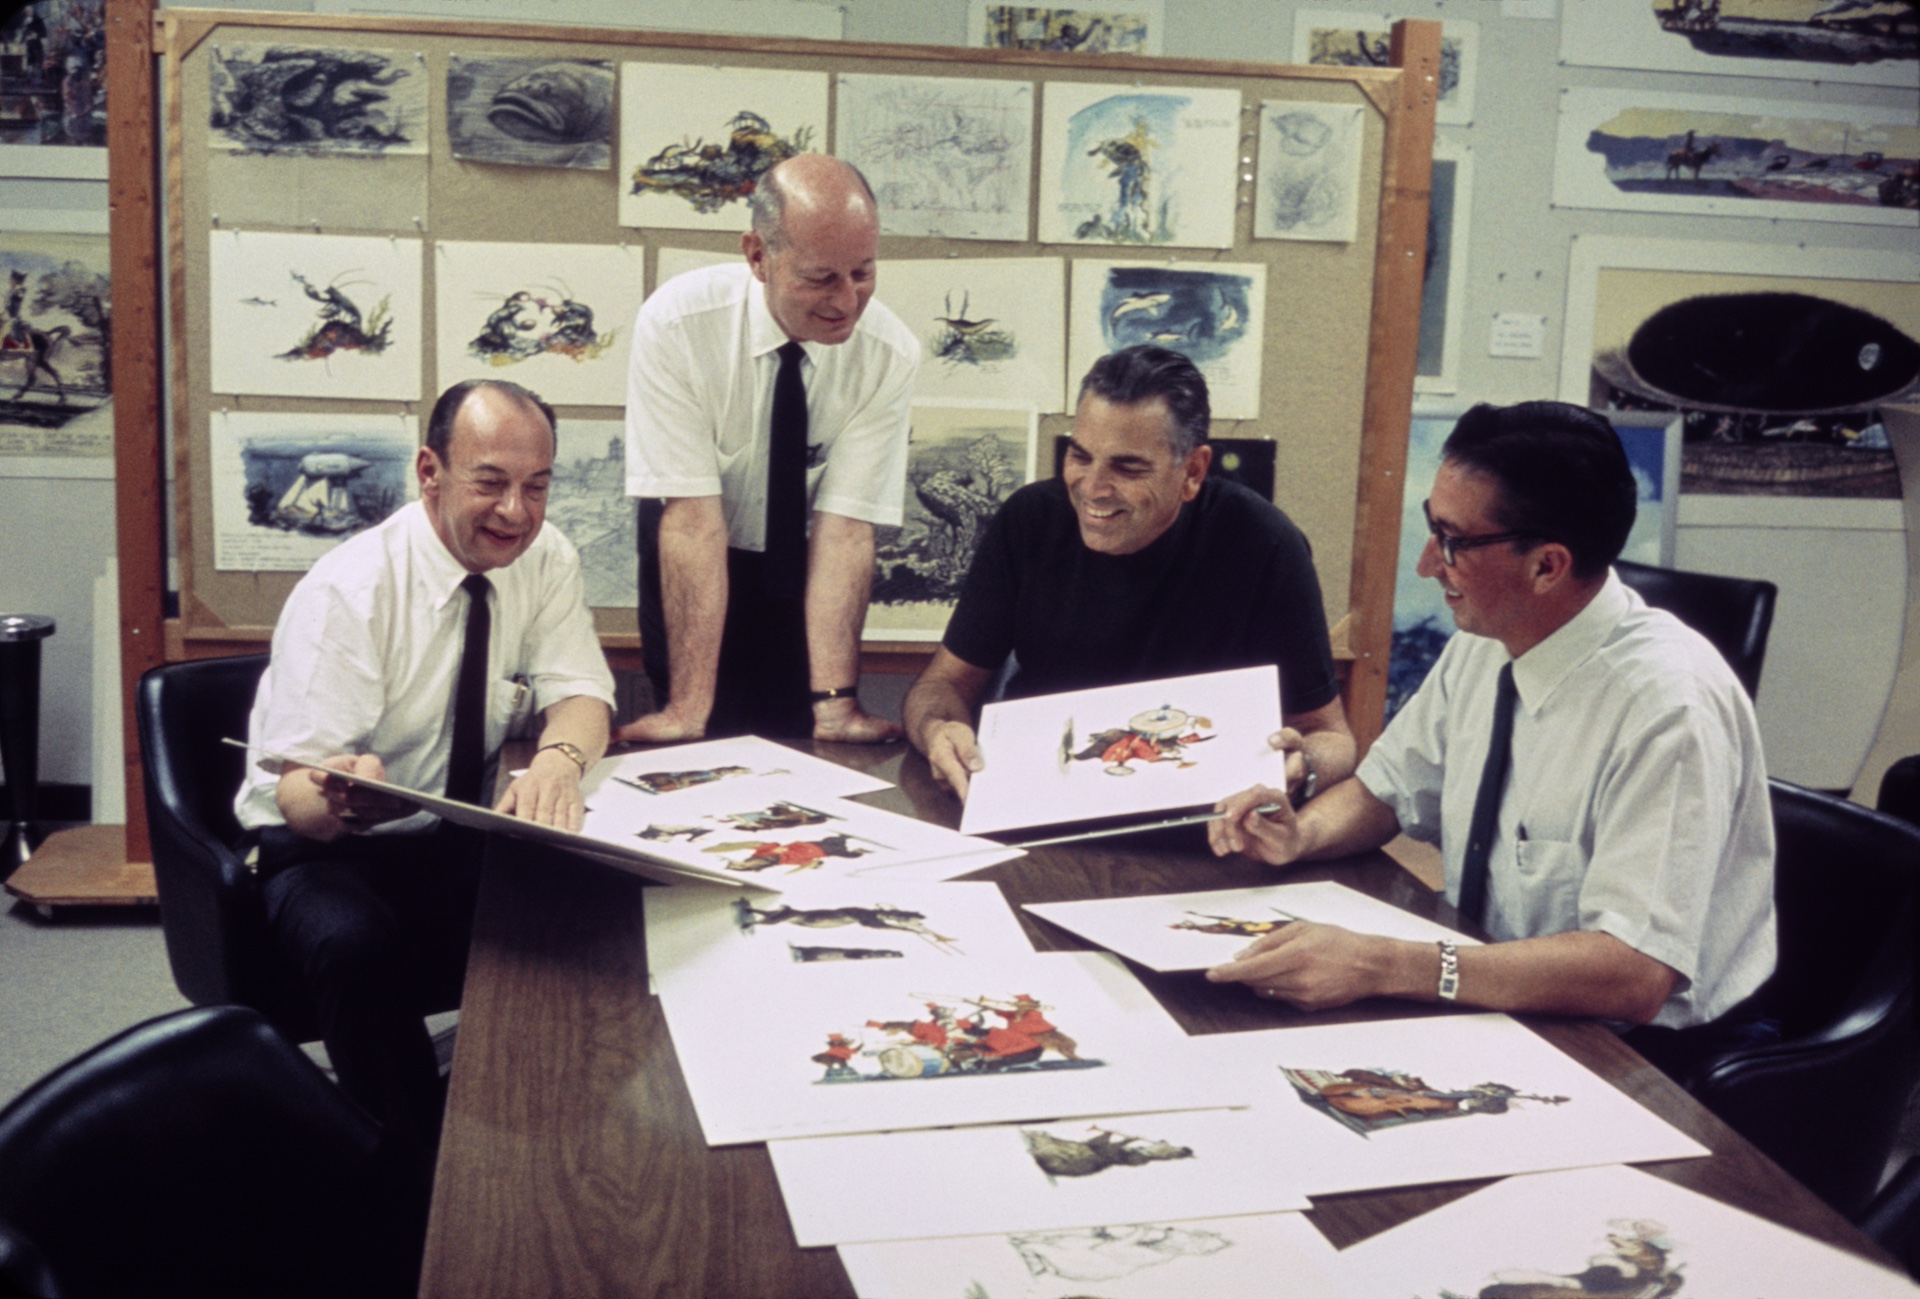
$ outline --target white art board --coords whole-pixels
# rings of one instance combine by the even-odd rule
[[[1366,109],[1361,105],[1296,101],[1262,101],[1254,206],[1254,238],[1308,241],[1350,242],[1356,237]]]
[[[1560,206],[1639,211],[1913,226],[1920,223],[1909,184],[1907,205],[1883,203],[1881,195],[1901,189],[1901,169],[1920,156],[1920,124],[1913,109],[1672,94],[1580,87],[1562,90],[1552,200]]]
[[[878,204],[882,234],[1023,242],[1028,236],[1034,84],[994,79],[840,74],[837,81],[835,146],[837,155],[861,169],[871,186]]]
[[[1153,343],[1187,355],[1207,380],[1213,419],[1256,419],[1260,413],[1267,267],[1261,263],[1172,264],[1075,259],[1072,269],[1069,362],[1063,409],[1071,409],[1079,380],[1099,357],[1141,343]]]
[[[418,419],[414,416],[263,412],[222,410],[209,416],[213,468],[212,481],[215,568],[221,571],[302,572],[348,537],[377,524],[419,493],[414,464],[419,443]]]
[[[825,73],[754,68],[628,62],[621,65],[619,198],[618,217],[620,225],[662,228],[746,231],[750,222],[745,200],[764,169],[790,155],[826,151],[829,79]]]
[[[1079,1118],[1057,1121],[770,1142],[769,1151],[799,1246],[810,1246],[1085,1227],[1150,1218],[1168,1220],[1301,1210],[1311,1207],[1293,1170],[1289,1149],[1255,1110],[1212,1110]],[[964,1170],[964,1175],[929,1178],[929,1170]]]
[[[1588,1271],[1615,1284],[1607,1293],[1690,1296],[1845,1296],[1849,1299],[1890,1299],[1920,1294],[1920,1288],[1903,1275],[1633,1168],[1599,1167],[1507,1179],[1353,1246],[1341,1255],[1346,1293],[1427,1299],[1480,1295],[1490,1284],[1536,1285],[1540,1294],[1596,1294],[1577,1280]],[[1632,1278],[1643,1283],[1637,1291],[1620,1288]]]
[[[972,778],[960,826],[971,834],[1208,804],[1258,783],[1280,784],[1284,758],[1266,743],[1280,727],[1278,671],[1269,665],[987,704],[976,733],[985,767]]]
[[[1308,1193],[1318,1195],[1582,1166],[1700,1157],[1712,1153],[1522,1025],[1502,1014],[1478,1014],[1208,1036],[1194,1039],[1202,1069],[1242,1077],[1260,1088],[1257,1106],[1287,1140]],[[1285,1069],[1349,1095],[1340,1105],[1310,1102]],[[1354,1077],[1354,1070],[1398,1078],[1404,1086]]]
[[[1293,62],[1312,66],[1387,67],[1392,16],[1361,11],[1300,9],[1294,15]],[[1438,125],[1466,125],[1472,123],[1477,75],[1477,23],[1449,20],[1442,23],[1441,91],[1434,111]]]
[[[622,246],[448,241],[435,244],[436,281],[437,381],[441,388],[469,379],[508,379],[531,389],[551,404],[621,406],[625,403],[633,321],[644,296],[644,249],[637,245]]]
[[[1234,241],[1241,106],[1238,90],[1056,82],[1047,83],[1043,95],[1038,239],[1043,243],[1230,248]]]
[[[631,609],[638,604],[637,516],[633,500],[625,494],[624,422],[619,420],[586,420],[567,417],[559,421],[554,471],[547,503],[546,527],[557,527],[573,544],[580,558],[586,601],[589,607]]]
[[[1646,0],[1560,0],[1561,35],[1560,58],[1566,64],[1910,87],[1920,86],[1920,62],[1915,56],[1910,27],[1903,48],[1897,34],[1868,35],[1859,26],[1911,11],[1902,0],[1769,0],[1762,4],[1732,0],[1713,22],[1665,29],[1659,15],[1679,7]]]
[[[1117,961],[1098,953],[1057,953],[996,960],[970,959],[935,982],[924,965],[894,970],[892,962],[833,964],[806,980],[750,987],[705,982],[674,984],[663,1004],[682,1071],[709,1146],[774,1139],[1105,1114],[1222,1107],[1245,1103],[1259,1082],[1244,1073],[1217,1075],[1187,1067],[1191,1042],[1148,992]],[[975,1003],[1011,1008],[1022,995],[1038,1001],[1045,1019],[1066,1038],[1038,1049],[1038,1056],[1014,1065],[913,1038],[913,1023],[934,1024],[932,1002],[957,1023],[977,1017],[993,1028],[1004,1027],[1007,1017]],[[848,1052],[844,1064],[833,1064],[835,1048]]]
[[[283,234],[215,229],[209,233],[211,260],[209,294],[212,393],[417,401],[421,398],[422,322],[422,240],[416,239]]]
[[[1451,941],[1460,946],[1478,945],[1477,940],[1331,881],[1252,888],[1023,905],[1024,909],[1159,973],[1205,969],[1229,960],[1270,929],[1294,919],[1336,925],[1356,932],[1421,942]]]
[[[932,979],[942,979],[969,960],[1030,955],[1033,950],[1020,923],[994,883],[899,883],[860,879],[813,882],[800,877],[786,884],[779,898],[745,897],[732,890],[693,887],[649,890],[644,896],[649,972],[661,989],[691,980],[757,987],[768,981],[784,981],[837,962],[881,961],[920,965]]]
[[[917,397],[962,400],[1018,401],[1044,413],[1066,411],[1064,384],[1066,352],[1065,263],[1059,258],[888,260],[881,265],[879,296],[920,339],[922,351],[915,391]]]
[[[1106,1299],[1352,1299],[1336,1282],[1341,1270],[1338,1253],[1302,1214],[1285,1213],[1194,1221],[1115,1224],[1086,1228],[1024,1231],[1003,1235],[840,1246],[839,1257],[861,1299],[916,1299],[977,1294],[993,1299],[1082,1299],[1095,1291]]]

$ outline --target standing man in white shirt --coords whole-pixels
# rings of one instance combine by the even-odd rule
[[[641,647],[658,709],[621,727],[618,739],[651,742],[740,733],[867,742],[897,739],[898,728],[859,709],[859,645],[874,569],[874,526],[901,523],[911,396],[921,348],[910,330],[873,296],[877,273],[878,214],[868,184],[851,165],[823,155],[801,155],[768,171],[751,197],[752,230],[741,237],[745,263],[692,271],[660,287],[641,309],[636,323],[627,412],[627,491],[640,499]]]
[[[1373,850],[1400,832],[1442,846],[1448,898],[1495,940],[1478,948],[1402,942],[1315,924],[1291,923],[1208,974],[1311,1009],[1371,996],[1457,1001],[1498,1010],[1556,1012],[1653,1027],[1629,1038],[1665,1067],[1685,1065],[1684,1053],[1766,1032],[1740,1005],[1774,969],[1773,834],[1764,762],[1751,700],[1713,645],[1624,586],[1611,569],[1634,521],[1637,488],[1617,435],[1601,415],[1558,402],[1530,402],[1505,409],[1479,405],[1461,418],[1446,444],[1426,508],[1431,533],[1418,572],[1439,581],[1459,629],[1422,685],[1349,778],[1295,812],[1271,790],[1256,789],[1223,801],[1226,818],[1210,827],[1215,852],[1244,851],[1273,864]]]
[[[507,736],[539,716],[538,752],[497,803],[497,811],[577,830],[584,814],[580,777],[607,744],[614,685],[586,607],[578,555],[560,532],[542,527],[555,450],[553,411],[519,385],[481,380],[451,387],[436,403],[416,465],[421,498],[330,552],[298,583],[281,612],[249,724],[255,750],[302,764],[277,777],[252,768],[235,804],[249,839],[275,943],[309,998],[342,1088],[383,1123],[401,1148],[426,1153],[437,1143],[443,1095],[424,1013],[459,999],[478,880],[480,837],[328,773],[346,771],[472,802],[486,802],[492,757]]]

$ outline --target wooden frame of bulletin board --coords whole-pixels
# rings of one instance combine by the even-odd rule
[[[136,609],[122,643],[146,651],[161,632],[167,661],[261,650],[298,573],[221,571],[214,564],[212,418],[230,412],[312,412],[415,417],[422,428],[437,386],[432,337],[437,240],[641,246],[651,290],[661,248],[736,253],[737,234],[618,225],[619,157],[609,171],[500,166],[452,159],[444,111],[447,68],[454,54],[1008,79],[1047,85],[1080,81],[1237,89],[1242,103],[1239,194],[1231,249],[1144,250],[1122,246],[882,237],[880,299],[890,258],[999,257],[1264,263],[1268,289],[1258,417],[1215,421],[1214,435],[1276,442],[1276,500],[1311,537],[1332,623],[1344,625],[1352,667],[1347,703],[1363,744],[1377,734],[1384,695],[1405,440],[1412,398],[1439,45],[1437,23],[1407,20],[1395,26],[1391,70],[710,36],[500,23],[165,8],[154,13],[154,49],[164,69],[165,258],[170,296],[171,370],[166,374],[175,444],[179,616],[143,630]],[[421,399],[410,402],[230,394],[214,391],[210,358],[210,240],[220,231],[373,236],[421,243],[424,286]],[[414,55],[430,76],[429,149],[415,157],[303,158],[221,153],[209,147],[209,57],[221,42],[395,49]],[[1345,244],[1253,239],[1251,196],[1261,100],[1345,101],[1363,107],[1364,148],[1357,234]],[[595,618],[616,666],[637,665],[633,610],[606,607]],[[156,465],[155,429],[140,446],[122,421],[121,468]],[[917,664],[927,644],[869,645],[868,665]],[[157,381],[158,354],[143,354],[121,370],[130,392]],[[122,568],[145,572],[149,541],[122,526]],[[1042,417],[1038,473],[1046,474],[1053,438],[1070,428],[1069,416]],[[560,406],[560,419],[620,419],[619,406]]]

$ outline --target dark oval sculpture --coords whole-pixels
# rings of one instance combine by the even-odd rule
[[[1891,323],[1865,310],[1802,293],[1769,292],[1699,296],[1665,306],[1640,325],[1626,348],[1635,378],[1667,399],[1683,405],[1777,413],[1811,413],[1873,406],[1911,386],[1920,375],[1920,345]]]
[[[557,62],[541,66],[511,81],[494,95],[487,112],[488,120],[502,133],[526,141],[551,144],[580,143],[609,138],[614,88],[610,70],[581,62]]]

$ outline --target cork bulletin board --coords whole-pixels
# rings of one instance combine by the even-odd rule
[[[622,225],[620,196],[630,185],[615,132],[612,167],[510,166],[455,158],[448,130],[447,76],[458,61],[515,58],[738,69],[752,88],[764,72],[825,72],[830,95],[840,93],[839,75],[868,73],[1031,83],[1036,177],[1048,94],[1076,95],[1075,82],[1225,91],[1238,94],[1230,247],[1168,247],[1040,242],[1042,186],[1035,180],[1022,239],[882,235],[878,298],[886,302],[888,261],[969,258],[1060,258],[1063,297],[1072,316],[1071,266],[1075,261],[1123,262],[1202,271],[1208,263],[1259,266],[1264,277],[1256,414],[1214,421],[1215,436],[1272,440],[1276,449],[1275,499],[1311,537],[1331,624],[1361,606],[1390,605],[1402,456],[1413,371],[1433,103],[1429,90],[1400,69],[1309,68],[1245,63],[703,36],[533,25],[163,9],[155,26],[164,69],[168,260],[180,617],[167,630],[170,659],[259,648],[299,574],[298,557],[267,556],[252,570],[217,519],[215,492],[229,492],[224,518],[232,520],[233,428],[271,429],[275,417],[324,415],[365,432],[363,459],[388,462],[423,432],[434,394],[459,375],[442,375],[434,346],[443,255],[439,243],[591,246],[629,261],[657,287],[663,250],[671,265],[691,254],[738,256],[738,233]],[[275,45],[379,51],[425,89],[414,150],[344,157],[222,149],[210,125],[213,83],[223,63]],[[265,237],[322,235],[339,239],[337,259],[294,283],[283,270],[279,285],[323,318],[329,288],[401,281],[418,267],[419,301],[394,299],[394,353],[411,357],[401,334],[415,330],[418,374],[410,360],[377,376],[334,357],[292,393],[234,379],[216,346],[214,290],[264,312],[283,296],[224,279],[217,287],[214,249],[226,238],[269,257],[277,245]],[[1307,242],[1254,237],[1257,143],[1263,102],[1305,102],[1352,107],[1361,162],[1350,240]],[[556,401],[564,438],[570,424],[617,430],[621,405],[605,391]],[[595,607],[596,621],[616,662],[636,648],[635,612],[619,603]],[[1371,661],[1384,669],[1386,625],[1356,615],[1349,634],[1358,676]],[[1437,24],[1407,22],[1395,44],[1437,64]],[[1045,413],[1039,446],[1070,429],[1070,415]],[[808,148],[835,153],[832,111]],[[608,319],[624,357],[631,320]],[[742,107],[731,99],[711,106],[718,123]],[[925,653],[926,645],[866,646],[877,652]],[[1383,579],[1385,601],[1361,598]]]

